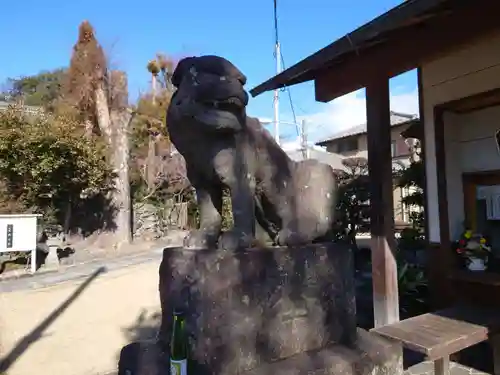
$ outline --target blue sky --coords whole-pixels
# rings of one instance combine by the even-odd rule
[[[227,57],[248,76],[248,90],[275,74],[274,56],[273,0],[230,1],[226,0],[209,1],[192,0],[143,3],[127,0],[83,1],[51,0],[25,0],[3,4],[0,17],[3,57],[0,61],[0,82],[9,77],[33,74],[44,69],[50,69],[67,65],[76,36],[79,23],[86,18],[95,27],[99,41],[111,55],[114,66],[128,72],[130,93],[133,98],[148,87],[149,77],[145,67],[148,61],[160,52],[176,56],[215,54]],[[283,57],[288,67],[401,2],[396,0],[314,0],[302,1],[278,0],[279,27]],[[363,93],[357,93],[329,104],[315,103],[312,83],[307,83],[290,88],[297,116],[310,119],[310,131],[319,138],[360,121]],[[416,78],[414,72],[395,78],[391,83],[391,92],[394,97],[393,110],[414,111],[416,103],[410,103],[416,92]],[[251,115],[272,118],[272,93],[267,93],[251,100],[248,111]],[[281,94],[281,118],[286,121],[292,120],[288,96]],[[284,131],[294,133],[293,129]]]

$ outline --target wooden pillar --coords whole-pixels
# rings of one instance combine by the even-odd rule
[[[455,268],[455,258],[451,250],[452,246],[450,235],[449,214],[448,208],[447,173],[446,157],[445,126],[444,120],[445,112],[444,105],[434,107],[434,132],[437,182],[438,190],[438,205],[439,221],[440,245],[430,253],[428,257],[429,263],[429,277],[432,306],[437,309],[445,308],[451,305],[455,302],[455,293],[452,280],[449,277],[450,272]]]
[[[374,328],[399,321],[399,306],[397,276],[397,267],[395,257],[394,221],[391,142],[389,90],[389,79],[385,77],[366,87],[367,130],[368,148],[368,163],[370,180],[371,232],[372,267],[374,311]]]

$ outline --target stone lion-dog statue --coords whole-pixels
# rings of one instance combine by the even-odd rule
[[[216,247],[231,250],[249,247],[254,241],[256,224],[261,226],[277,246],[296,246],[320,241],[326,237],[334,224],[335,208],[338,192],[338,186],[332,167],[315,160],[292,161],[258,120],[246,115],[248,95],[244,88],[246,77],[229,60],[216,56],[185,57],[178,64],[172,75],[172,83],[176,88],[167,111],[167,126],[171,141],[185,159],[188,179],[195,189],[200,213],[200,229],[191,231],[184,241],[184,246],[190,248],[211,248]],[[232,229],[222,233],[222,195],[225,187],[230,193],[234,223]]]

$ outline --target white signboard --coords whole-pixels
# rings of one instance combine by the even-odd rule
[[[9,214],[7,215],[0,215],[0,253],[5,252],[31,252],[31,271],[36,272],[36,256],[37,234],[37,219],[42,215],[36,214]]]

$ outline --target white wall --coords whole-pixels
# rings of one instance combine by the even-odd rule
[[[422,77],[424,108],[426,153],[427,193],[428,198],[429,238],[430,242],[440,242],[440,237],[438,206],[435,150],[434,127],[434,105],[465,97],[500,87],[500,34],[498,34],[449,54],[422,66]],[[450,227],[450,234],[454,237],[461,228],[463,217],[463,199],[461,177],[461,169],[497,169],[491,166],[496,165],[494,161],[487,161],[489,155],[494,156],[489,141],[462,142],[460,137],[469,137],[476,133],[481,134],[488,133],[495,125],[495,115],[499,109],[491,109],[475,113],[460,119],[457,115],[449,114],[445,115],[445,143],[447,150],[447,174]],[[472,143],[486,147],[475,149],[481,151],[476,153],[471,151]],[[461,129],[465,129],[468,124],[472,129],[457,131],[457,126]],[[462,151],[467,154],[463,157],[458,155]],[[467,156],[472,154],[476,156],[472,159]]]

